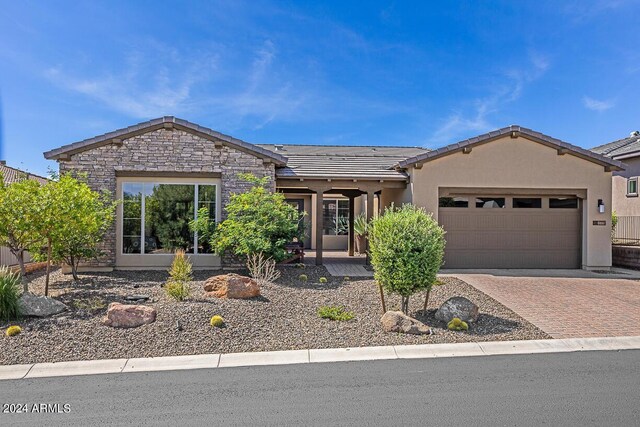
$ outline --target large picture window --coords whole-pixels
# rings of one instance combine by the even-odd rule
[[[336,199],[323,200],[323,235],[348,235],[349,225],[349,200]]]
[[[189,229],[189,222],[197,217],[199,208],[205,207],[209,209],[210,218],[215,221],[216,203],[216,186],[208,184],[180,184],[145,182],[126,182],[122,184],[123,198],[123,213],[122,230],[123,244],[122,251],[126,254],[162,254],[173,253],[178,249],[182,249],[191,254],[202,253],[211,253],[211,249],[205,239],[198,238],[196,234]]]

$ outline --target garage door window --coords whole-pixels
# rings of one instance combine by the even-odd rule
[[[541,208],[542,205],[541,198],[513,198],[513,208]]]
[[[549,208],[554,209],[578,209],[578,198],[549,198]]]
[[[468,198],[464,197],[439,197],[439,206],[444,208],[448,207],[459,208],[468,208]]]
[[[476,208],[504,208],[505,204],[505,198],[488,198],[476,198]]]

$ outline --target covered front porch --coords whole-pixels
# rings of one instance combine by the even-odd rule
[[[361,214],[368,221],[393,203],[398,204],[403,203],[407,184],[404,180],[364,180],[352,179],[348,180],[320,179],[278,179],[276,185],[277,191],[282,192],[289,201],[298,205],[301,212],[305,211],[305,262],[312,262],[319,266],[328,263],[365,264],[368,242],[363,238],[359,254],[356,250],[356,237],[354,229],[355,218]]]

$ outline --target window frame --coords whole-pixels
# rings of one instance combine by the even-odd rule
[[[221,218],[221,180],[216,178],[182,178],[160,177],[117,177],[117,192],[119,200],[124,200],[124,186],[127,184],[140,184],[143,188],[140,202],[141,210],[140,214],[141,228],[141,233],[140,242],[141,248],[140,252],[124,252],[124,214],[123,203],[119,204],[118,215],[118,223],[116,229],[116,233],[117,255],[125,257],[138,257],[142,256],[149,257],[174,256],[168,253],[144,253],[145,225],[145,201],[144,186],[149,184],[154,185],[189,185],[194,186],[194,218],[197,218],[197,212],[199,208],[199,186],[214,186],[215,202],[215,220],[216,224],[220,222]],[[194,238],[193,241],[194,252],[187,254],[190,256],[218,256],[213,253],[204,253],[198,252],[199,237],[197,231],[193,233]]]
[[[323,198],[323,208],[321,213],[323,216],[323,227],[321,232],[323,236],[349,236],[348,229],[346,234],[338,234],[337,229],[338,231],[338,222],[340,210],[340,202],[347,202],[347,221],[349,221],[349,199],[339,198]],[[325,213],[324,204],[327,202],[334,202],[336,207],[335,212],[334,222],[336,226],[335,229],[335,234],[325,234],[325,230],[326,224],[324,220],[324,211]]]
[[[626,196],[629,197],[638,197],[638,177],[629,177],[631,178],[627,178],[626,189]],[[635,186],[635,190],[634,192],[630,192],[629,187],[632,182]]]

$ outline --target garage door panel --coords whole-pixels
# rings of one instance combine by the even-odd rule
[[[439,214],[440,223],[446,231],[445,268],[576,268],[580,267],[581,241],[581,212],[577,209],[508,209],[441,208]]]

